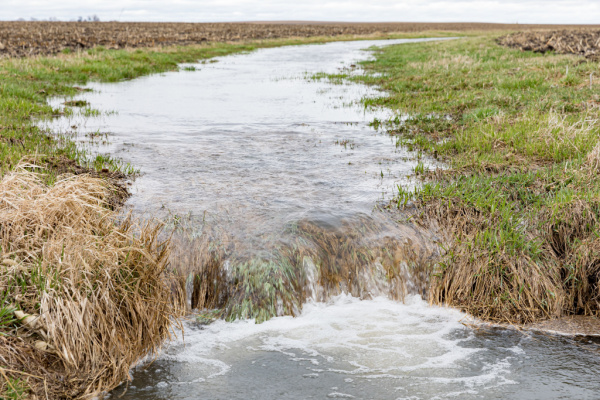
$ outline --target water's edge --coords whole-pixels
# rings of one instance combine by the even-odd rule
[[[186,322],[186,341],[173,341],[154,364],[136,369],[125,399],[183,398],[443,398],[505,398],[516,393],[525,398],[561,393],[566,397],[592,394],[598,388],[584,379],[600,369],[592,357],[595,345],[485,327],[474,329],[463,326],[465,315],[455,310],[429,306],[421,297],[438,248],[430,232],[398,222],[402,217],[387,211],[373,210],[373,205],[391,198],[397,184],[410,185],[414,156],[394,143],[392,139],[366,126],[373,113],[339,104],[374,93],[365,88],[306,81],[307,73],[337,71],[340,53],[345,66],[355,62],[361,44],[344,44],[270,49],[247,55],[224,58],[215,64],[197,66],[205,75],[183,72],[112,85],[91,85],[97,92],[81,96],[102,110],[119,110],[118,114],[106,116],[99,121],[62,121],[68,128],[76,124],[80,131],[110,130],[111,143],[103,149],[140,166],[146,173],[134,183],[134,195],[129,203],[134,212],[161,213],[176,230],[173,264],[187,279],[193,307],[220,310],[202,315],[202,322],[215,316],[241,320],[229,324],[221,320],[208,325],[196,321]],[[555,368],[563,368],[565,356],[572,365],[571,386],[544,380]],[[524,381],[518,370],[536,378]]]

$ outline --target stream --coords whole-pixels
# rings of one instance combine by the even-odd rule
[[[184,322],[185,334],[172,341],[152,363],[143,363],[132,370],[132,382],[115,390],[110,396],[125,399],[507,399],[590,399],[600,397],[600,341],[584,337],[568,337],[496,328],[473,328],[464,314],[452,309],[431,306],[421,297],[427,285],[424,271],[435,254],[434,237],[405,221],[402,216],[384,208],[400,187],[414,187],[414,169],[419,161],[426,168],[444,167],[396,144],[396,139],[368,126],[374,118],[391,118],[390,111],[366,109],[360,104],[361,97],[384,95],[369,87],[351,83],[336,84],[312,78],[315,73],[363,73],[355,64],[371,56],[364,48],[434,39],[342,42],[263,49],[203,63],[182,66],[181,70],[113,84],[93,83],[78,97],[103,113],[97,117],[76,114],[46,122],[48,129],[75,135],[84,147],[116,157],[142,170],[133,183],[127,206],[135,215],[149,215],[167,219],[176,232],[174,262],[187,279],[194,307],[224,310],[223,318],[207,324],[191,316]],[[59,108],[66,99],[54,99],[52,105]]]

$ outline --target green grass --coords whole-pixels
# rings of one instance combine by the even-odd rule
[[[81,91],[80,87],[91,81],[114,82],[132,79],[145,75],[177,70],[180,63],[194,63],[204,60],[210,62],[212,58],[236,53],[249,52],[259,48],[312,43],[323,43],[334,40],[355,40],[360,38],[344,36],[334,38],[330,37],[266,40],[247,43],[217,43],[195,46],[126,50],[108,50],[101,46],[81,52],[64,52],[55,56],[0,60],[0,176],[13,168],[23,157],[36,158],[37,162],[46,163],[51,166],[56,164],[58,160],[75,160],[79,165],[99,171],[106,167],[111,171],[131,172],[135,169],[123,165],[110,157],[102,162],[89,152],[77,147],[72,139],[65,136],[47,134],[36,125],[36,121],[53,118],[62,114],[61,110],[50,107],[46,100],[53,96],[75,96]],[[74,102],[62,112],[70,114],[76,112],[86,117],[98,116],[101,112],[81,103]],[[456,34],[449,32],[427,32],[416,34],[385,35],[378,38],[418,37]],[[50,167],[49,176],[54,176],[63,170]],[[186,66],[183,71],[193,71],[195,67]],[[377,37],[370,36],[361,39],[373,39]]]
[[[6,382],[6,389],[4,393],[2,393],[2,399],[11,400],[19,400],[28,398],[29,388],[25,381],[17,378],[9,378]]]
[[[0,308],[0,330],[4,330],[9,328],[13,326],[17,321],[14,315],[14,311],[17,309],[5,299],[3,299]],[[0,335],[4,335],[4,333],[0,331]]]
[[[598,71],[598,64],[573,55],[537,54],[500,47],[490,35],[449,41],[405,44],[375,50],[376,59],[361,64],[368,74],[361,76],[330,76],[334,82],[344,79],[380,86],[386,93],[380,97],[364,99],[365,107],[386,107],[395,111],[396,116],[388,121],[374,121],[373,125],[399,137],[398,143],[413,151],[422,151],[447,163],[447,170],[426,172],[420,162],[414,172],[424,177],[423,185],[413,192],[400,188],[395,202],[401,207],[415,203],[425,224],[434,220],[451,236],[445,256],[441,260],[433,291],[436,301],[449,303],[486,318],[515,322],[525,322],[544,317],[571,314],[594,315],[600,313],[600,276],[595,266],[600,260],[600,213],[597,206],[600,199],[598,154],[594,151],[600,140],[600,105],[598,80],[590,90],[589,74]],[[536,267],[540,276],[525,276],[530,289],[544,276],[558,275],[555,305],[544,299],[548,291],[524,296],[515,283]],[[585,227],[574,226],[584,220]],[[489,286],[480,289],[482,282]]]
[[[387,92],[385,96],[365,100],[365,106],[385,106],[411,116],[405,123],[390,121],[388,129],[405,137],[422,139],[421,147],[447,158],[454,168],[484,166],[490,163],[501,167],[514,166],[516,159],[493,162],[513,153],[522,155],[539,162],[559,162],[583,156],[595,145],[596,129],[573,131],[572,140],[560,140],[560,135],[564,128],[577,130],[577,125],[588,113],[586,102],[597,100],[598,86],[590,90],[586,80],[590,73],[598,69],[598,65],[572,56],[542,55],[503,48],[488,37],[464,39],[446,42],[418,43],[389,47],[376,51],[377,60],[364,63],[363,67],[369,72],[379,72],[382,76],[358,76],[351,79],[379,85]],[[567,81],[564,74],[568,65],[569,73]],[[451,141],[441,140],[450,137]]]

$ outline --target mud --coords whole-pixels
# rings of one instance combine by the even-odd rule
[[[108,169],[96,170],[96,169],[78,164],[75,160],[63,156],[61,157],[44,157],[39,161],[41,165],[48,170],[55,171],[58,176],[75,175],[79,175],[86,174],[90,176],[104,179],[110,186],[114,188],[107,200],[107,205],[112,211],[122,207],[131,194],[129,188],[131,177],[119,171],[109,171]]]
[[[600,319],[589,316],[579,316],[575,315],[553,320],[549,320],[531,324],[526,324],[523,328],[528,330],[541,331],[545,332],[571,336],[600,337]]]

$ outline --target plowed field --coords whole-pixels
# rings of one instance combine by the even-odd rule
[[[499,43],[508,47],[519,48],[524,51],[531,51],[543,53],[550,51],[554,51],[564,54],[579,54],[591,59],[600,59],[600,30],[596,29],[580,29],[576,30],[557,30],[541,32],[521,32],[505,36],[499,39]]]
[[[66,49],[82,49],[101,45],[110,48],[140,47],[195,44],[207,41],[218,42],[277,38],[353,35],[367,35],[377,33],[436,31],[463,31],[544,29],[557,28],[557,26],[488,24],[480,23],[316,23],[296,22],[274,23],[131,23],[109,22],[9,22],[0,22],[0,57],[13,56],[19,57],[40,54],[53,54]]]

